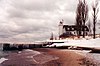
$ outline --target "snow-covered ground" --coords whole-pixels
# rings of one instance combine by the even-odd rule
[[[55,43],[49,46],[51,47],[52,46],[53,47],[54,46],[58,47],[56,46],[72,46],[81,47],[85,47],[96,48],[100,48],[100,38],[92,39],[93,38],[89,39],[76,39],[78,40],[69,39],[63,40],[65,43]],[[62,41],[62,40],[58,40],[61,41]],[[56,41],[57,41],[57,40],[56,39]]]

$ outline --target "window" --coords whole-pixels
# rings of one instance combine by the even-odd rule
[[[69,28],[66,29],[69,30]]]
[[[73,26],[72,29],[73,30],[74,30]]]

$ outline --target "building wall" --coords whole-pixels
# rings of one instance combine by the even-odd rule
[[[64,31],[63,27],[63,23],[61,24],[60,22],[59,27],[59,35],[61,35]]]

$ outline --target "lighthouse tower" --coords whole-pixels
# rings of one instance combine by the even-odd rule
[[[59,38],[60,40],[60,36],[63,32],[63,20],[59,22]]]

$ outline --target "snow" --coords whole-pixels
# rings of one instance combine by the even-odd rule
[[[9,59],[3,58],[0,59],[0,64],[5,61]]]
[[[59,43],[61,44],[55,43],[50,46],[56,46],[54,45],[59,46],[71,46],[84,47],[96,48],[100,48],[100,38],[92,39],[93,38],[89,39],[78,39],[76,40],[68,39],[65,41],[64,39],[65,43]],[[61,41],[62,41],[62,40],[61,39]]]

